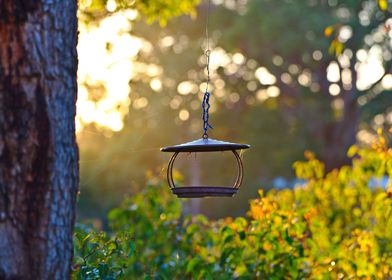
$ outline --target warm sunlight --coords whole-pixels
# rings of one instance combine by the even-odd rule
[[[86,125],[93,123],[101,127],[107,128],[113,131],[120,131],[123,127],[123,118],[128,113],[130,102],[130,90],[129,81],[133,78],[135,65],[134,62],[138,53],[143,46],[143,40],[129,34],[132,27],[131,22],[137,16],[135,11],[129,10],[125,12],[116,13],[111,16],[104,19],[97,25],[79,22],[79,42],[78,46],[79,60],[78,78],[79,92],[77,104],[77,116],[76,121],[78,132]]]

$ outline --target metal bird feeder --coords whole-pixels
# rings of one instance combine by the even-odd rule
[[[174,153],[169,162],[167,170],[167,178],[169,186],[173,193],[174,194],[181,198],[219,197],[231,197],[236,194],[241,185],[243,178],[243,164],[237,150],[247,149],[251,146],[244,144],[240,144],[220,141],[204,137],[203,138],[190,142],[173,146],[165,147],[160,150],[163,152],[172,152]],[[225,186],[192,186],[176,187],[173,178],[173,168],[175,160],[179,153],[208,152],[219,152],[222,151],[231,151],[235,157],[238,167],[238,172],[236,180],[233,186],[229,187]]]
[[[243,176],[243,164],[240,156],[237,151],[250,148],[250,146],[246,144],[240,144],[220,141],[209,138],[207,133],[208,129],[213,127],[209,123],[209,110],[210,106],[209,99],[211,94],[208,90],[210,79],[210,70],[209,66],[210,60],[210,54],[208,32],[208,17],[210,2],[208,2],[207,24],[206,29],[207,48],[205,52],[207,63],[206,67],[207,73],[206,88],[202,104],[202,116],[204,132],[202,138],[194,141],[173,146],[161,148],[161,152],[170,152],[174,153],[169,162],[167,170],[167,180],[170,188],[175,195],[180,198],[222,197],[231,197],[235,195],[242,184]],[[238,170],[237,178],[233,186],[185,186],[177,187],[173,179],[173,169],[174,163],[179,153],[217,152],[221,152],[223,151],[231,151],[236,159]]]

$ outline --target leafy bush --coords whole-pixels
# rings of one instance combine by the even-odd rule
[[[305,183],[291,190],[269,191],[266,195],[260,190],[260,198],[251,201],[248,217],[228,218],[212,222],[203,216],[187,217],[182,216],[181,202],[168,192],[165,184],[152,180],[144,192],[125,200],[120,207],[109,213],[110,233],[98,232],[91,227],[78,225],[75,234],[75,244],[74,279],[267,279],[392,279],[392,187],[391,183],[392,169],[392,152],[382,138],[370,149],[352,147],[348,153],[354,157],[353,164],[326,174],[322,163],[309,152],[305,154],[307,162],[295,162],[294,167],[298,178],[303,179]],[[388,179],[387,189],[377,186],[377,179],[383,177]]]

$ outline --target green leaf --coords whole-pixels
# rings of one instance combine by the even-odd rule
[[[186,267],[186,273],[192,273],[195,267],[199,264],[200,260],[198,257],[195,257],[191,259],[188,263]]]

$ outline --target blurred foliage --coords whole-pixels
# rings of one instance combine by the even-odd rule
[[[106,16],[111,13],[125,9],[135,9],[148,19],[146,20],[150,23],[157,21],[162,25],[166,25],[168,20],[173,17],[179,16],[185,14],[195,16],[195,7],[199,4],[200,0],[145,0],[141,1],[137,0],[81,0],[79,3],[79,11],[91,19]]]
[[[362,62],[356,52],[362,50],[366,52],[375,47],[381,48],[380,58],[386,73],[390,73],[391,53],[390,37],[386,22],[390,16],[391,8],[387,1],[367,0],[340,1],[302,0],[292,1],[251,0],[247,1],[212,1],[210,20],[211,47],[222,55],[213,61],[212,76],[212,105],[211,122],[214,128],[210,133],[211,138],[248,143],[253,147],[244,155],[245,173],[244,185],[240,194],[230,201],[214,200],[210,203],[202,202],[198,210],[211,217],[221,217],[227,215],[244,215],[249,199],[255,197],[259,188],[269,189],[277,175],[286,178],[286,185],[292,184],[295,176],[289,166],[309,148],[323,161],[340,167],[346,149],[356,141],[357,131],[359,141],[372,139],[378,127],[390,128],[392,113],[390,98],[391,90],[383,88],[380,81],[363,89],[356,88],[356,70]],[[163,175],[168,156],[158,152],[160,147],[185,142],[201,136],[200,94],[203,89],[205,60],[203,54],[206,43],[204,35],[207,8],[204,1],[198,8],[198,17],[194,19],[184,16],[172,19],[163,30],[157,23],[150,25],[142,21],[132,21],[131,36],[138,36],[148,43],[139,53],[135,65],[137,71],[130,82],[130,103],[123,130],[115,134],[90,124],[79,135],[81,162],[81,178],[80,217],[100,215],[117,203],[125,193],[136,194],[145,183],[145,171],[152,170],[157,176]],[[220,165],[207,164],[199,168],[210,172],[199,176],[200,183],[210,176],[223,177],[228,163],[224,162]],[[328,81],[326,70],[332,62],[341,72],[350,73],[352,81]],[[256,73],[259,68],[265,68],[277,78],[274,84],[262,83]],[[170,5],[176,1],[130,1],[135,6],[127,6],[139,10],[136,6],[155,2]],[[341,92],[337,96],[330,93],[330,86],[337,86]],[[196,175],[193,169],[183,172],[186,179]],[[351,29],[351,37],[340,36],[342,32]],[[116,10],[123,8],[121,1],[116,1]],[[101,2],[101,12],[106,9],[107,2]],[[187,91],[180,90],[184,84],[192,89]],[[184,111],[189,118],[179,118]],[[153,65],[152,74],[146,65]],[[197,3],[190,1],[178,1],[182,3]],[[274,95],[267,93],[274,88]]]
[[[351,147],[348,153],[354,158],[352,166],[347,166],[325,173],[325,166],[310,152],[306,152],[307,161],[294,163],[296,175],[305,182],[295,188],[277,191],[259,192],[260,198],[251,200],[248,217],[228,218],[214,221],[200,215],[194,217],[182,215],[181,202],[170,194],[165,185],[155,178],[150,178],[148,185],[143,191],[124,201],[120,207],[113,210],[109,213],[110,232],[101,232],[93,227],[78,225],[75,234],[75,254],[73,279],[287,279],[388,279],[392,277],[392,149],[388,148],[380,132],[379,140],[370,148]],[[381,187],[377,179],[388,179],[387,190]]]
[[[214,26],[219,26],[223,20],[226,28],[219,41],[229,52],[240,51],[248,58],[252,58],[265,67],[277,78],[276,84],[280,90],[277,108],[287,123],[300,123],[305,133],[302,137],[309,137],[320,147],[316,151],[322,160],[326,162],[328,168],[339,166],[347,161],[343,152],[356,142],[355,135],[360,126],[375,133],[373,120],[376,115],[387,115],[391,109],[390,105],[381,106],[384,94],[390,95],[391,90],[383,88],[380,83],[384,75],[391,73],[392,67],[390,36],[389,30],[391,9],[386,1],[376,1],[372,0],[338,1],[286,1],[250,0],[241,13],[236,10],[219,12]],[[359,58],[358,51],[369,53],[377,49],[384,74],[380,73],[378,77],[370,77],[371,71],[361,74],[360,67],[368,58]],[[328,77],[327,72],[330,65],[335,65],[337,74],[335,79]],[[310,101],[309,94],[316,98]],[[365,75],[369,78],[364,85]],[[335,87],[336,93],[330,89]],[[373,65],[373,72],[377,70]],[[388,126],[385,121],[382,125]]]

